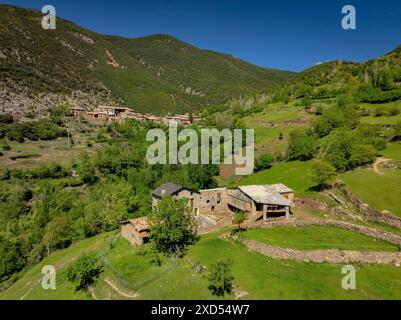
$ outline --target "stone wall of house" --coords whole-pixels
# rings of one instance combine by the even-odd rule
[[[196,195],[194,203],[194,207],[199,209],[198,212],[199,214],[218,213],[226,213],[230,211],[227,204],[227,190],[223,188],[224,189],[220,189],[202,190]]]
[[[385,213],[381,212],[370,207],[355,196],[350,192],[349,192],[344,184],[338,181],[335,185],[336,188],[338,188],[347,200],[359,211],[364,215],[371,220],[378,222],[384,223],[401,229],[401,219],[390,214]]]
[[[127,223],[128,224],[122,225],[121,229],[121,233],[123,237],[131,243],[131,245],[137,246],[141,246],[143,244],[143,240],[139,235],[135,229],[131,224]]]

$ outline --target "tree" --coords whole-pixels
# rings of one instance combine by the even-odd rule
[[[349,158],[350,160],[352,146],[355,142],[355,133],[350,130],[348,130],[341,128],[334,131],[327,137],[323,144],[323,158],[329,163],[333,166],[339,171],[344,171],[349,168]]]
[[[89,185],[93,185],[98,179],[96,175],[96,170],[95,166],[93,162],[90,158],[88,154],[85,153],[81,155],[79,163],[77,167],[77,170],[80,177],[83,182]]]
[[[55,218],[47,224],[44,239],[45,244],[49,246],[49,250],[56,249],[62,249],[68,247],[72,241],[72,237],[71,222],[66,219],[66,218],[62,216]]]
[[[312,180],[320,190],[328,186],[331,180],[335,177],[336,173],[336,171],[334,167],[326,162],[317,160],[313,162],[312,169]]]
[[[208,287],[212,294],[216,296],[223,296],[226,294],[231,294],[233,287],[232,283],[234,279],[231,269],[233,264],[231,260],[226,260],[224,261],[220,261],[216,263],[211,265],[209,274],[208,275],[209,286]]]
[[[197,240],[196,233],[196,226],[194,218],[190,209],[186,203],[187,200],[183,199],[176,201],[171,197],[166,197],[160,201],[157,208],[149,214],[150,228],[151,236],[150,241],[157,251],[169,254],[173,253],[176,254],[181,255],[188,245],[192,244]]]
[[[12,275],[14,273],[19,271],[24,267],[25,261],[21,253],[19,245],[13,241],[8,240],[6,239],[0,238],[0,281],[1,281]]]
[[[241,230],[241,225],[247,218],[247,213],[243,211],[238,211],[240,212],[235,213],[233,222],[236,224],[238,224],[238,230]]]
[[[305,161],[313,158],[317,150],[318,146],[318,139],[311,129],[295,129],[290,134],[289,143],[287,151],[287,155],[290,160],[300,160]]]
[[[76,290],[87,290],[89,286],[95,283],[98,277],[102,271],[102,266],[99,265],[98,258],[94,255],[86,254],[82,254],[77,261],[68,267],[67,272],[67,277],[69,281],[76,283]]]

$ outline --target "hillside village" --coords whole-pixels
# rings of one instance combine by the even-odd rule
[[[106,123],[112,121],[122,122],[128,119],[135,120],[140,122],[153,121],[151,122],[162,123],[168,125],[172,123],[175,123],[183,125],[189,125],[198,122],[202,119],[198,116],[191,115],[188,113],[181,115],[173,115],[164,117],[151,114],[152,113],[143,114],[135,112],[130,108],[122,107],[102,106],[98,106],[94,111],[88,111],[81,107],[72,107],[69,111],[73,116],[78,117],[82,117],[88,121],[93,122],[99,122]]]

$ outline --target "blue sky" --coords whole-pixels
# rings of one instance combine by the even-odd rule
[[[272,1],[268,0],[132,0],[95,1],[75,0],[10,0],[1,2],[40,10],[44,4],[51,4],[56,7],[57,15],[74,22],[81,26],[100,33],[111,34],[132,38],[158,33],[169,34],[198,47],[231,54],[247,61],[261,66],[298,71],[321,62],[339,59],[358,61],[365,61],[384,54],[401,44],[401,0],[383,0],[379,1],[367,0],[307,0],[303,1],[289,0]],[[348,4],[355,5],[357,12],[357,29],[344,31],[341,26],[342,15],[341,8]]]

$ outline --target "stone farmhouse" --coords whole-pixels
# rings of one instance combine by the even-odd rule
[[[165,197],[170,196],[177,200],[184,199],[188,200],[188,205],[193,211],[194,216],[198,219],[203,218],[209,219],[214,216],[221,216],[230,218],[234,212],[243,211],[249,213],[248,221],[253,222],[260,220],[268,221],[274,218],[283,217],[290,218],[294,199],[294,191],[283,184],[243,186],[202,190],[192,190],[177,184],[169,182],[152,191],[152,207],[154,211],[157,208],[159,201]],[[147,241],[149,234],[149,226],[146,218],[141,218],[122,222],[122,236],[135,245],[140,245]]]
[[[283,216],[289,218],[290,216],[294,198],[294,191],[288,187],[282,184],[266,185],[242,186],[227,188],[222,188],[194,191],[173,183],[168,183],[156,189],[152,193],[152,207],[156,208],[159,200],[167,196],[173,196],[176,200],[184,198],[188,200],[188,206],[192,207],[194,215],[220,213],[230,213],[240,211],[244,211],[249,213],[249,219],[256,221],[261,219],[268,220],[268,219]]]

